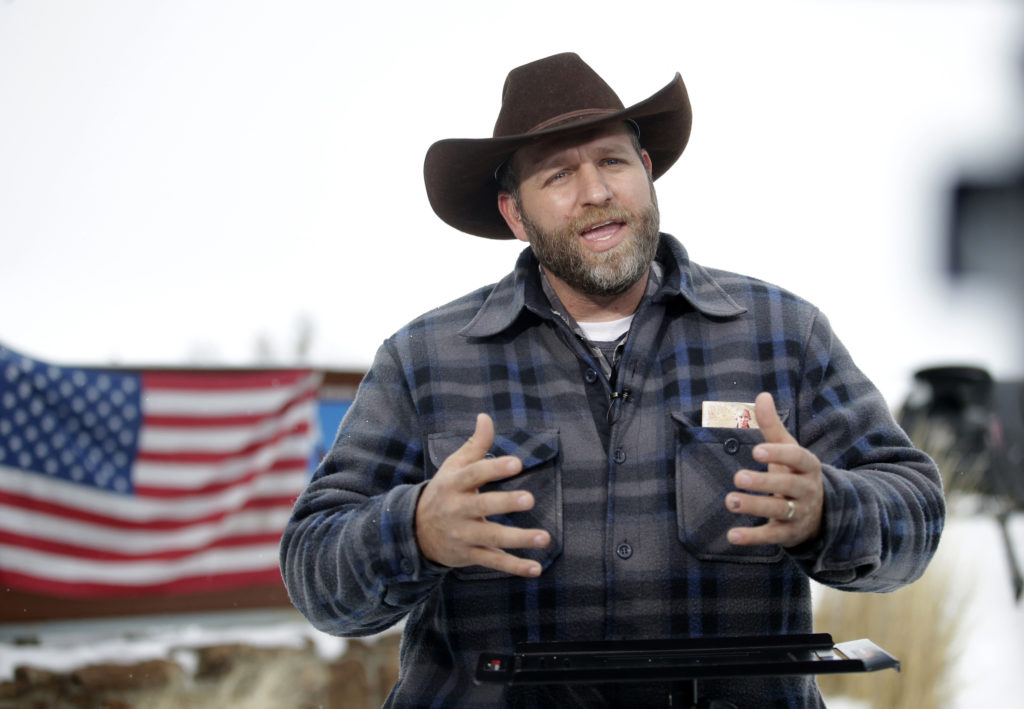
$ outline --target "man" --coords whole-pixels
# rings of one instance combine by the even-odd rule
[[[783,634],[811,632],[809,578],[848,590],[890,591],[919,577],[939,542],[944,508],[938,472],[897,427],[879,393],[855,366],[816,308],[771,284],[693,264],[675,238],[661,233],[653,182],[680,156],[690,134],[690,105],[680,76],[644,102],[625,109],[612,89],[574,54],[561,54],[519,67],[508,75],[493,139],[440,141],[427,152],[424,177],[432,206],[444,221],[473,235],[529,242],[510,276],[414,320],[382,345],[327,456],[295,508],[282,542],[282,571],[294,603],[319,629],[352,637],[375,633],[405,619],[400,677],[387,706],[666,706],[670,687],[622,685],[516,688],[476,685],[471,678],[480,652],[510,652],[517,642]],[[821,707],[812,677],[701,682],[702,696],[741,707]],[[755,401],[751,429],[735,429],[735,404]]]

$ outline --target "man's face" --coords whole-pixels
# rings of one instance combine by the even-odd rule
[[[592,132],[528,146],[519,150],[513,158],[520,181],[519,202],[504,192],[499,199],[499,207],[517,238],[529,242],[545,270],[582,295],[613,296],[623,292],[646,275],[657,248],[659,225],[659,213],[650,174],[651,164],[646,151],[637,152],[627,126],[618,124]]]

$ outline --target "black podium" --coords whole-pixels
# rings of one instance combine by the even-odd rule
[[[898,660],[869,640],[863,639],[836,644],[828,633],[796,635],[710,638],[670,640],[634,640],[579,642],[519,643],[512,654],[480,654],[475,676],[477,683],[497,683],[512,685],[578,684],[652,682],[671,683],[680,688],[673,696],[672,707],[717,706],[712,699],[699,700],[698,680],[742,677],[849,673],[901,668]]]

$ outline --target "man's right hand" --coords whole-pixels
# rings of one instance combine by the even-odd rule
[[[427,559],[451,568],[478,565],[525,577],[540,576],[541,568],[539,562],[514,556],[502,549],[542,548],[550,543],[549,532],[539,529],[521,529],[486,520],[490,516],[528,510],[535,504],[532,494],[526,491],[479,492],[479,488],[487,483],[516,475],[522,468],[522,462],[516,457],[485,458],[494,440],[493,421],[485,414],[478,414],[474,433],[459,449],[449,456],[423,490],[417,503],[415,529],[420,550]]]

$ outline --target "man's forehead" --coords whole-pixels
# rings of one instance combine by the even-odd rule
[[[622,141],[628,146],[632,146],[632,129],[624,122],[615,122],[568,134],[562,134],[530,143],[520,148],[512,156],[520,169],[541,164],[548,160],[555,158],[564,151],[597,141],[607,142],[609,147],[616,146]]]

